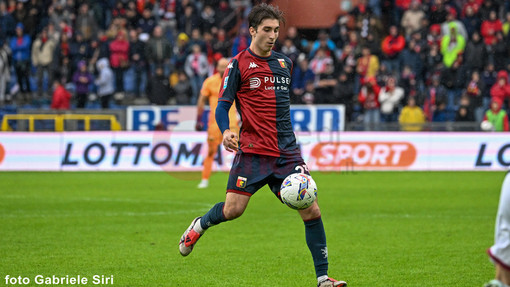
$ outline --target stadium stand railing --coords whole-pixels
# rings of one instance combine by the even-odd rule
[[[24,125],[18,123],[21,121],[28,121],[28,131],[33,132],[37,130],[48,130],[48,125],[40,125],[41,129],[36,125],[37,121],[53,121],[53,130],[57,132],[61,132],[65,131],[65,125],[66,121],[83,122],[83,131],[91,131],[91,125],[92,121],[108,121],[110,124],[110,130],[114,131],[118,131],[122,129],[121,125],[115,115],[72,114],[11,114],[3,116],[1,128],[2,131],[11,131],[15,130],[9,125],[9,121],[16,121],[16,130],[24,130],[26,129],[19,127]]]

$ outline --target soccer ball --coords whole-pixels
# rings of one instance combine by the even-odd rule
[[[312,177],[306,174],[300,173],[295,173],[286,177],[281,185],[280,194],[282,201],[288,206],[293,209],[305,209],[311,206],[316,199],[317,195],[317,186]]]
[[[482,121],[480,126],[481,130],[486,131],[493,131],[494,129],[494,127],[492,123],[486,120],[484,121]]]

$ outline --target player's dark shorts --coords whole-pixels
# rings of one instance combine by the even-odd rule
[[[237,153],[234,159],[230,173],[226,191],[251,196],[266,184],[270,187],[271,191],[280,199],[280,188],[283,181],[287,176],[293,173],[302,173],[309,174],[308,168],[300,155],[289,157],[276,157],[256,154],[244,153]]]

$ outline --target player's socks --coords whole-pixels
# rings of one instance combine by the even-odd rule
[[[328,255],[326,241],[326,237],[323,224],[321,217],[315,219],[304,221],[305,227],[306,241],[313,258],[316,274],[317,278],[322,278],[322,276],[327,276],[328,266]]]
[[[509,287],[500,281],[495,279],[485,284],[484,287]]]
[[[321,276],[317,278],[319,284],[320,283],[324,281],[329,279],[328,275],[324,275],[322,276]]]
[[[219,202],[221,203],[218,203],[214,206],[201,218],[200,223],[201,228],[205,231],[206,230],[211,226],[227,221],[223,213],[223,210],[224,202]]]
[[[198,219],[196,223],[193,227],[193,230],[202,235],[205,231],[201,226],[200,221],[201,223],[201,219],[202,218]]]

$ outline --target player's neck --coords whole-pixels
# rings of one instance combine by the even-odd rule
[[[259,49],[254,45],[250,45],[249,49],[257,56],[262,57],[267,57],[271,56],[271,50],[267,51],[263,51]]]

